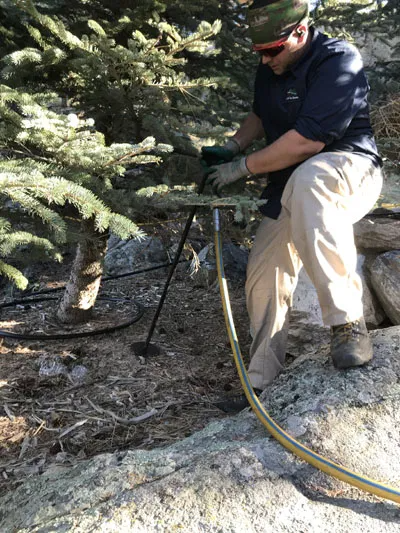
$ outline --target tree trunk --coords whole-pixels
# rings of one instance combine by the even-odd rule
[[[103,268],[103,262],[107,247],[107,239],[106,234],[100,234],[95,231],[93,221],[83,221],[83,228],[84,240],[78,246],[75,259],[67,286],[57,312],[57,317],[61,322],[71,324],[78,324],[86,322],[93,316],[93,308],[98,294]]]

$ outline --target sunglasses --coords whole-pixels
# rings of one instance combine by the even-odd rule
[[[262,56],[269,58],[273,58],[277,56],[285,49],[285,46],[286,45],[282,44],[275,47],[268,48],[260,50],[258,50],[259,55]]]

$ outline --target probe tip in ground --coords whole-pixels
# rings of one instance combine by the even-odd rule
[[[141,357],[157,356],[159,355],[161,350],[160,349],[157,345],[151,343],[146,346],[146,342],[144,341],[140,341],[138,342],[134,342],[131,346],[136,356]]]

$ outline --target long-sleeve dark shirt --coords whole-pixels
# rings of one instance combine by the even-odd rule
[[[288,131],[293,129],[306,138],[315,141],[321,141],[326,145],[321,152],[333,152],[342,151],[360,154],[371,159],[376,166],[380,166],[382,162],[377,149],[371,128],[368,101],[369,86],[364,70],[360,54],[354,46],[345,41],[330,38],[311,27],[312,39],[310,47],[304,56],[283,75],[277,75],[266,65],[260,63],[256,75],[253,108],[254,113],[261,118],[266,137],[267,144],[271,144]],[[269,200],[260,210],[264,215],[277,219],[281,209],[280,199],[284,188],[291,174],[300,165],[295,165],[269,174],[268,185],[261,197]]]

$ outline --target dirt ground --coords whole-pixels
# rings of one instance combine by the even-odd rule
[[[174,277],[152,341],[161,348],[161,355],[144,357],[136,355],[131,344],[145,339],[167,275],[167,268],[103,283],[102,292],[114,298],[133,298],[145,307],[145,313],[141,320],[128,328],[99,336],[64,340],[42,341],[2,339],[0,363],[0,493],[14,488],[28,477],[36,476],[47,470],[68,466],[100,453],[126,449],[149,449],[166,445],[190,435],[207,425],[211,420],[226,416],[212,404],[221,397],[239,392],[240,388],[226,332],[218,287],[216,283],[206,286],[187,275],[187,265],[180,264]],[[15,332],[50,334],[62,331],[54,319],[57,301],[40,301],[2,309],[0,316],[0,329]],[[88,327],[93,328],[115,325],[138,313],[133,301],[100,301],[96,309],[96,319]],[[245,303],[243,281],[229,284],[232,306],[243,353],[247,353],[250,341]],[[54,271],[38,280],[38,290],[57,286],[57,266]]]

